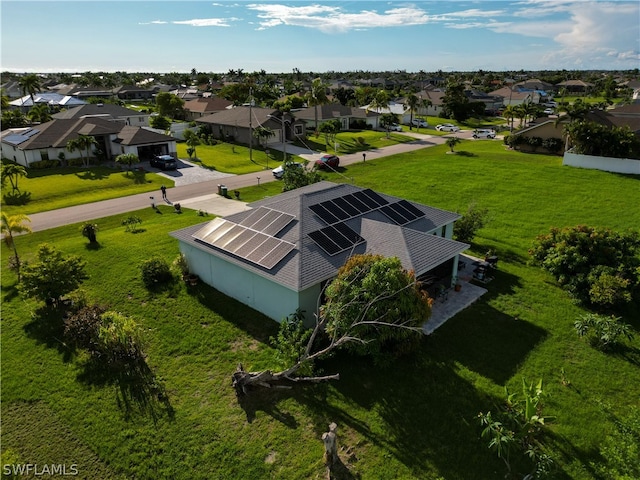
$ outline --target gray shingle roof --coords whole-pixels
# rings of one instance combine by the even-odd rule
[[[96,115],[110,115],[114,117],[148,116],[149,114],[140,113],[136,111],[118,105],[105,103],[106,104],[87,104],[62,111],[53,115],[52,118],[65,119],[79,118],[83,116]]]
[[[250,204],[253,209],[225,217],[230,221],[238,223],[251,214],[252,210],[261,206],[292,215],[296,218],[276,236],[296,245],[295,249],[291,252],[271,270],[265,269],[217,248],[205,245],[193,238],[192,234],[201,228],[202,224],[170,233],[173,237],[272,280],[296,291],[301,291],[322,281],[333,278],[350,255],[369,252],[398,257],[405,268],[413,270],[420,275],[467,249],[468,245],[428,233],[461,217],[455,213],[412,202],[410,202],[426,215],[404,226],[398,226],[377,210],[346,220],[346,224],[364,238],[364,242],[333,256],[329,255],[309,237],[310,233],[327,225],[310,210],[309,206],[365,189],[351,185],[321,182]],[[379,193],[384,198],[391,202],[402,200],[397,197]]]

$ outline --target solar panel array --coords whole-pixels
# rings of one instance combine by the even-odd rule
[[[405,199],[395,203],[391,203],[373,190],[366,189],[313,205],[309,207],[321,220],[329,226],[310,233],[309,237],[321,248],[331,256],[351,248],[364,240],[343,222],[347,220],[378,209],[389,219],[399,225],[405,225],[426,214]]]
[[[333,255],[349,249],[363,241],[363,238],[345,224],[343,223],[338,223],[309,233],[309,237],[321,248],[329,255]]]
[[[276,265],[290,252],[294,249],[295,245],[273,236],[293,220],[292,216],[261,207],[238,224],[219,218],[215,219],[193,235],[198,240],[221,249],[258,265],[271,269]],[[243,221],[251,225],[242,225]],[[261,227],[262,231],[256,229]]]
[[[379,209],[382,213],[397,224],[400,225],[404,225],[424,216],[425,214],[411,203],[405,200],[400,200],[399,202],[387,204]]]
[[[315,214],[327,224],[331,225],[369,212],[389,203],[388,201],[371,189],[367,189],[346,195],[332,200],[325,201],[309,207]]]

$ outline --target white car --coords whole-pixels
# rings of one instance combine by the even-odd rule
[[[493,139],[496,137],[496,133],[494,130],[490,129],[476,129],[473,134],[473,138],[476,139],[482,138]]]
[[[284,173],[284,164],[272,170],[272,172],[273,176],[277,179],[281,179],[283,177]],[[300,168],[305,168],[303,167],[305,166],[300,163],[296,162],[293,162],[289,165]]]
[[[421,127],[425,128],[428,127],[428,123],[425,120],[421,119],[413,119],[412,121],[412,125],[414,126]]]
[[[450,132],[458,132],[461,130],[458,126],[448,123],[444,124],[440,124],[435,127],[437,131]]]
[[[389,125],[388,124],[387,129],[390,131],[395,131],[402,132],[403,130],[401,126],[397,124],[394,123]]]
[[[551,115],[555,113],[554,109],[552,108],[548,108],[543,111],[544,114]]]

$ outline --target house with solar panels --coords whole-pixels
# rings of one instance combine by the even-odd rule
[[[406,269],[415,271],[418,278],[454,284],[458,265],[458,257],[469,245],[452,240],[453,224],[461,215],[351,185],[321,182],[252,203],[249,210],[170,233],[179,241],[180,251],[186,256],[190,271],[221,292],[279,321],[299,309],[305,311],[307,322],[311,323],[318,308],[323,289],[336,275],[338,270],[352,254],[370,253],[399,258]]]

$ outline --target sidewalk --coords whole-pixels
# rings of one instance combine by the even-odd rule
[[[167,196],[171,202],[180,204],[185,207],[204,210],[217,215],[227,215],[247,208],[246,203],[217,195],[217,185],[223,182],[229,191],[255,185],[259,182],[264,183],[275,181],[270,170],[240,175],[228,176],[217,180],[207,181],[174,187],[167,190]],[[87,221],[150,207],[152,195],[158,203],[161,199],[161,195],[158,191],[145,193],[39,213],[30,215],[32,231],[36,232],[69,224]],[[406,131],[402,132],[416,139],[412,142],[394,145],[365,151],[367,161],[401,153],[408,152],[444,143],[446,138]],[[310,161],[316,159],[319,153],[286,144],[287,153],[298,155]],[[362,162],[362,152],[340,156],[341,166]],[[282,144],[274,144],[269,147],[282,150]]]

